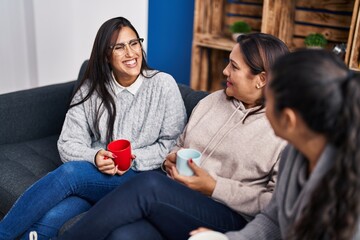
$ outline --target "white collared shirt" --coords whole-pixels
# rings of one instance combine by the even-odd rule
[[[136,93],[139,89],[142,84],[142,83],[144,79],[142,75],[140,73],[139,75],[137,79],[136,79],[134,83],[127,87],[122,86],[122,85],[117,82],[113,73],[112,71],[112,80],[111,84],[114,92],[116,96],[117,95],[122,92],[122,91],[126,89],[127,90],[133,95],[137,94]]]

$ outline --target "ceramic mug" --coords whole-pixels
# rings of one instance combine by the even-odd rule
[[[130,141],[129,141],[125,139],[119,139],[113,141],[108,144],[107,149],[111,152],[116,155],[116,158],[114,158],[115,165],[117,165],[118,169],[122,171],[125,171],[129,169],[131,165],[132,160],[131,147]]]
[[[184,149],[182,149],[177,152],[176,165],[176,167],[180,175],[188,176],[192,176],[194,174],[192,170],[188,165],[188,162],[191,158],[193,162],[199,166],[200,165],[200,161],[202,154],[198,151],[194,149],[188,148]]]

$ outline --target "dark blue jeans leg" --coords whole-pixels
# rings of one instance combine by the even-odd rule
[[[0,223],[0,239],[5,240],[10,239],[14,239],[22,234],[27,230],[50,210],[66,198],[70,196],[78,196],[92,203],[96,202],[108,193],[130,179],[138,173],[132,170],[127,171],[123,176],[118,175],[112,176],[101,173],[95,166],[88,162],[84,161],[75,161],[66,163],[62,165],[39,180],[26,190],[13,206],[8,213]]]
[[[111,233],[110,232],[110,236],[105,239],[110,240],[165,240],[158,231],[151,223],[146,220],[141,220],[136,222],[128,224],[124,226],[117,229]]]
[[[246,222],[241,216],[226,206],[202,194],[192,190],[182,185],[163,175],[152,172],[148,172],[137,176],[112,192],[102,199],[92,208],[88,212],[77,224],[60,237],[60,239],[82,239],[95,240],[106,239],[114,230],[136,221],[147,220],[155,227],[165,239],[187,239],[190,231],[202,226],[223,232],[233,230],[238,230],[245,226]]]

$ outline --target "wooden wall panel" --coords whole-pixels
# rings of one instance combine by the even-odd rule
[[[341,30],[337,29],[320,27],[307,25],[295,24],[294,27],[294,35],[297,36],[305,37],[310,33],[322,33],[327,39],[328,40],[336,42],[346,42],[348,37],[348,30]]]
[[[295,13],[293,27],[293,36],[291,42],[287,44],[294,48],[304,47],[304,38],[311,33],[320,33],[324,35],[328,41],[327,49],[332,49],[335,44],[342,43],[346,43],[348,39],[353,9],[355,0],[329,0],[325,1],[303,0],[297,0],[295,4]]]
[[[348,41],[348,45],[346,54],[345,58],[345,62],[349,65],[350,68],[355,70],[360,71],[360,0],[356,0],[354,5],[353,14],[350,30]]]
[[[342,12],[346,11],[348,12],[352,12],[353,8],[354,1],[352,0],[328,0],[324,1],[320,0],[297,0],[296,2],[296,6],[301,8],[317,9],[321,9],[331,11],[338,11]]]
[[[298,9],[295,14],[295,21],[298,22],[302,22],[312,24],[334,27],[349,28],[351,21],[351,13],[347,15],[341,14],[337,14],[325,12],[314,12]]]
[[[237,1],[233,1],[225,3],[224,23],[223,30],[226,35],[230,36],[229,27],[230,25],[237,21],[244,21],[248,23],[251,27],[254,32],[260,32],[261,30],[262,19],[263,5],[263,0],[239,0]]]
[[[262,4],[248,5],[250,4],[241,4],[227,3],[226,6],[225,11],[226,9],[226,13],[230,14],[239,15],[256,17],[261,18],[262,14]]]

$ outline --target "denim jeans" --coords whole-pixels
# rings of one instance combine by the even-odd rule
[[[56,235],[61,225],[74,216],[89,209],[90,205],[95,203],[102,198],[116,187],[122,184],[130,179],[138,173],[132,170],[127,171],[123,176],[116,175],[112,176],[101,173],[93,164],[83,161],[75,161],[65,163],[39,180],[26,190],[20,198],[15,203],[8,213],[0,223],[0,240],[14,239],[29,230],[33,229],[38,231],[38,235],[44,239],[48,239]]]
[[[188,239],[190,231],[200,227],[205,227],[222,232],[241,229],[246,225],[247,221],[240,215],[225,205],[187,187],[165,176],[155,172],[148,172],[135,177],[103,198],[96,204],[70,229],[56,239],[85,239],[89,240],[112,239],[170,239],[181,240]]]
[[[59,203],[54,207],[47,212],[43,217],[34,224],[25,232],[21,238],[21,240],[29,240],[29,233],[32,231],[36,231],[38,235],[38,240],[47,240],[54,236],[56,236],[60,228],[70,219],[80,214],[89,210],[92,205],[84,199],[76,196],[71,196],[66,198]]]

